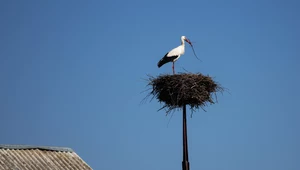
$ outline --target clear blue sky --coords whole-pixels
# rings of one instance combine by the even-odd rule
[[[120,1],[4,1],[0,1],[0,95],[0,124],[1,144],[16,144],[62,146],[71,147],[90,165],[97,170],[180,170],[182,161],[181,112],[175,112],[172,117],[166,116],[164,111],[157,112],[161,105],[154,100],[150,103],[140,104],[147,93],[140,93],[146,89],[147,82],[143,80],[149,74],[154,76],[164,73],[172,73],[170,63],[158,69],[156,64],[166,52],[180,44],[180,36],[184,35],[191,39],[200,58],[204,62],[199,62],[193,55],[191,48],[187,47],[185,55],[180,58],[176,64],[176,71],[188,71],[208,74],[231,91],[219,96],[219,103],[206,108],[208,112],[198,111],[188,121],[189,148],[191,169],[222,170],[299,170],[300,136],[299,112],[300,92],[299,65],[300,45],[300,2],[296,0],[278,1],[255,0],[243,1],[238,0],[176,1]]]

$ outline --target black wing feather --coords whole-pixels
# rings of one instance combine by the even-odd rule
[[[168,53],[157,63],[159,64],[157,64],[159,68],[165,64],[169,62],[171,62],[179,56],[168,56],[167,57]]]

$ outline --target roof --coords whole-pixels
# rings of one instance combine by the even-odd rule
[[[0,145],[0,169],[11,170],[59,170],[91,170],[93,169],[79,157],[72,149],[63,147],[34,146],[26,145]]]

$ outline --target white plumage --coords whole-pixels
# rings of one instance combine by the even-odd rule
[[[172,68],[173,70],[173,74],[175,74],[174,63],[176,61],[180,58],[180,56],[184,54],[185,52],[185,45],[184,41],[188,42],[190,45],[191,43],[185,36],[181,36],[181,45],[173,49],[169,52],[159,61],[157,65],[158,65],[159,68],[165,64],[169,62],[173,62]]]
[[[185,46],[183,45],[181,45],[173,49],[169,52],[168,51],[167,57],[178,56],[178,57],[174,59],[174,61],[178,60],[180,56],[184,54],[185,52]]]

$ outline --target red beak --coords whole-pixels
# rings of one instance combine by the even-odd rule
[[[192,46],[192,44],[189,39],[185,38],[187,39],[184,40]]]

